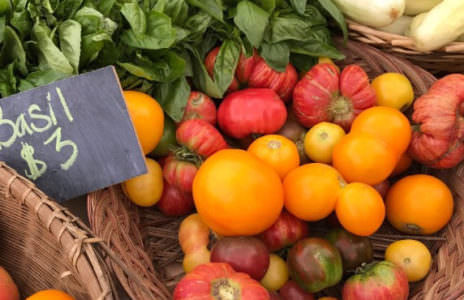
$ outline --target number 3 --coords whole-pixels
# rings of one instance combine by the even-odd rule
[[[72,141],[70,140],[66,140],[62,141],[61,138],[61,127],[60,127],[55,130],[55,132],[44,142],[44,146],[50,144],[55,138],[56,140],[56,147],[55,147],[57,152],[61,152],[61,148],[68,146],[72,147],[73,151],[71,155],[66,162],[62,163],[61,165],[61,169],[66,170],[68,170],[75,162],[77,158],[78,154],[78,148],[76,144]]]

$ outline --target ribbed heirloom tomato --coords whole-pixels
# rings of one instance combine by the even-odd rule
[[[277,135],[267,135],[257,139],[249,146],[248,151],[249,152],[273,168],[279,175],[282,179],[292,170],[298,167],[300,163],[299,153],[296,145],[294,142],[283,136]]]
[[[246,151],[235,149],[227,149],[215,153],[205,161],[198,171],[193,184],[193,197],[198,212],[202,219],[212,230],[221,235],[226,236],[254,235],[262,232],[271,226],[279,218],[283,205],[283,190],[281,180],[276,172],[268,165]]]

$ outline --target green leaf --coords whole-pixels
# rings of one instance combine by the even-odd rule
[[[6,17],[2,16],[0,16],[0,45],[3,42],[4,38],[5,31],[6,25]]]
[[[132,29],[132,31],[136,34],[143,34],[146,32],[147,28],[147,23],[146,16],[144,12],[140,6],[136,3],[127,3],[122,6],[121,10],[121,14],[123,15],[130,25]]]
[[[306,21],[301,17],[297,15],[291,15],[284,17],[276,17],[272,18],[271,24],[271,28],[270,43],[276,43],[288,40],[294,40],[301,41],[307,39],[311,33],[312,24]]]
[[[338,8],[332,1],[333,0],[318,0],[320,4],[331,16],[337,23],[341,29],[343,33],[344,39],[346,40],[348,36],[348,31],[346,22],[343,14]]]
[[[80,23],[74,20],[68,19],[60,25],[59,30],[60,46],[63,53],[73,67],[76,74],[79,72],[79,66],[81,51],[81,33],[82,29]]]
[[[26,75],[28,71],[26,64],[26,53],[21,42],[21,41],[15,31],[10,26],[6,26],[4,34],[4,41],[2,49],[0,53],[0,65],[4,66],[10,64],[14,63],[17,68],[22,75]]]
[[[25,79],[20,81],[18,88],[19,91],[21,92],[37,87],[49,84],[62,79],[69,77],[69,74],[64,74],[54,70],[49,69],[47,70],[43,70],[34,72],[29,74]]]
[[[14,75],[14,64],[9,64],[6,68],[2,69],[0,69],[0,93],[1,97],[6,97],[11,95],[17,92],[16,85],[16,78]]]
[[[157,0],[157,1],[153,8],[152,9],[159,12],[164,13],[165,8],[167,3],[167,0]]]
[[[292,53],[290,57],[290,60],[293,66],[300,72],[305,72],[305,73],[310,70],[313,66],[317,64],[318,58],[305,55]]]
[[[154,62],[147,58],[140,55],[139,54],[137,58],[133,63],[125,62],[118,63],[118,65],[125,69],[132,74],[139,77],[144,78],[151,81],[164,82],[171,82],[175,80],[184,75],[185,71],[185,61],[183,58],[171,51],[164,56],[159,57],[158,61]]]
[[[279,43],[273,44],[263,43],[260,54],[264,59],[269,66],[278,72],[285,72],[285,71],[290,59],[290,49],[286,43]]]
[[[247,0],[242,0],[237,7],[237,13],[234,19],[234,21],[238,28],[243,32],[244,32],[248,39],[255,47],[259,48],[263,39],[265,31],[269,21],[269,13],[253,3]]]
[[[263,8],[269,12],[270,13],[272,13],[276,7],[276,0],[258,0],[258,2],[262,8]]]
[[[190,40],[196,41],[197,40],[201,39],[201,38],[208,28],[212,21],[212,17],[204,11],[200,11],[200,12],[192,16],[187,19],[184,25],[184,27],[190,30]]]
[[[88,65],[97,59],[99,55],[105,44],[112,41],[110,36],[106,33],[95,33],[87,35],[82,37],[82,46],[81,51],[80,66],[83,67]]]
[[[160,84],[158,88],[155,93],[155,97],[163,108],[163,109],[167,114],[170,117],[176,122],[180,122],[182,120],[189,96],[191,91],[190,86],[187,81],[185,77],[182,77],[177,80],[173,82]]]
[[[20,36],[23,38],[29,35],[32,29],[32,22],[27,11],[25,10],[21,10],[19,11],[15,11],[12,16],[10,20],[10,24],[18,31]]]
[[[116,2],[116,0],[99,0],[98,3],[97,7],[100,12],[105,16],[108,16],[110,13]]]
[[[176,40],[176,32],[171,23],[171,19],[163,13],[151,11],[148,17],[146,34],[137,34],[132,30],[126,30],[121,37],[122,41],[129,46],[136,48],[154,50],[170,48]]]
[[[83,2],[83,0],[64,0],[60,1],[56,10],[56,14],[58,18],[64,19],[68,19],[73,17],[77,11],[81,6]]]
[[[191,5],[197,7],[203,10],[209,14],[214,18],[222,22],[223,22],[223,10],[222,1],[220,0],[185,0]]]
[[[174,24],[181,25],[187,20],[189,8],[187,3],[183,0],[171,0],[166,3],[166,7],[165,8],[164,13],[169,16]]]
[[[234,79],[235,72],[240,57],[241,51],[240,45],[231,40],[226,40],[222,45],[216,59],[214,67],[214,80],[219,89],[221,93],[225,93]]]
[[[192,79],[197,89],[205,93],[211,97],[219,99],[223,97],[223,94],[215,82],[211,78],[208,73],[201,57],[198,51],[194,48],[187,44],[186,47],[192,54],[192,63],[193,71],[194,75]]]
[[[74,19],[79,22],[82,26],[82,31],[83,35],[95,33],[99,33],[104,32],[111,36],[117,28],[118,24],[110,19],[105,17],[102,13],[93,8],[87,7],[83,7],[76,13]]]
[[[306,8],[307,0],[290,0],[290,2],[292,6],[299,14],[304,15]]]

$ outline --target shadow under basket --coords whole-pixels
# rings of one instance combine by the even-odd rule
[[[108,261],[109,268],[113,268],[120,282],[132,299],[137,300],[154,299],[163,300],[172,299],[172,292],[177,282],[183,275],[182,264],[182,254],[177,237],[179,224],[182,218],[169,218],[162,215],[154,208],[144,209],[134,206],[123,194],[119,185],[88,194],[88,211],[91,227],[109,246],[132,271],[138,274],[138,279],[128,275],[112,262]],[[444,180],[453,191],[455,198],[455,210],[453,218],[446,228],[433,237],[413,237],[425,242],[434,255],[434,262],[430,273],[427,278],[417,284],[411,285],[410,299],[419,300],[441,300],[464,299],[464,221],[464,206],[463,202],[464,192],[464,165],[454,169],[433,173]],[[338,48],[345,53],[346,58],[342,65],[355,63],[361,65],[372,78],[386,72],[399,72],[405,74],[411,81],[415,89],[416,97],[424,94],[436,79],[432,74],[409,62],[364,44],[350,41],[345,44],[337,40]],[[382,258],[384,249],[393,241],[411,237],[402,235],[392,229],[386,223],[377,234],[371,237],[377,258]],[[336,296],[340,289],[328,292]]]
[[[103,254],[98,245],[102,241],[93,236],[88,228],[76,217],[57,203],[51,200],[32,183],[19,175],[5,164],[0,161],[0,265],[9,272],[19,289],[22,300],[38,291],[46,289],[58,289],[64,291],[72,296],[77,300],[87,300],[91,299],[106,300],[118,299],[111,278],[111,272],[103,261]]]

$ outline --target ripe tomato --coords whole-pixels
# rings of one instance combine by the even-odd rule
[[[286,177],[283,184],[285,193],[285,206],[290,213],[303,220],[310,221],[317,221],[325,218],[331,214],[334,210],[338,195],[341,188],[345,183],[340,174],[332,167],[324,164],[314,163],[302,166],[290,172]]]
[[[53,289],[48,289],[50,290],[43,290],[36,293],[25,299],[28,300],[73,300],[76,298],[74,298],[68,294],[62,291]]]
[[[276,291],[285,285],[289,278],[289,273],[287,264],[282,258],[275,254],[270,254],[270,263],[267,271],[265,275],[261,280],[261,284],[270,291]]]
[[[298,167],[300,163],[299,153],[295,143],[283,136],[277,135],[267,135],[257,139],[249,146],[248,151],[249,152],[272,167],[279,175],[282,179],[292,170]]]
[[[131,118],[141,146],[145,155],[151,152],[156,148],[162,137],[164,129],[164,115],[163,110],[157,101],[148,95],[147,94],[135,91],[124,91],[124,95],[128,111]]]
[[[326,163],[330,164],[332,161],[333,150],[336,144],[346,135],[344,129],[340,126],[336,124],[327,122],[321,122],[310,129],[306,135],[304,143],[305,152],[312,161],[322,163]]]
[[[135,204],[142,207],[150,207],[156,204],[160,199],[163,192],[163,178],[162,169],[160,165],[154,160],[146,158],[146,164],[148,169],[148,173],[143,175],[130,179],[122,184],[123,191],[130,200]]]
[[[348,182],[361,182],[373,185],[379,184],[390,176],[397,162],[398,155],[390,150],[386,144],[381,140],[371,135],[363,133],[351,133],[346,136],[335,146],[333,154],[333,165],[342,175]]]
[[[378,192],[371,186],[361,183],[352,183],[343,188],[338,199],[336,207],[336,212],[338,219],[343,227],[348,231],[356,235],[363,236],[367,236],[371,235],[377,231],[383,223],[385,216],[385,206],[382,198]]]
[[[400,158],[393,172],[392,171],[392,176],[400,175],[401,174],[408,170],[412,164],[413,160],[412,159],[408,154],[406,151]]]
[[[386,201],[387,213],[387,217],[391,224],[397,229],[405,233],[429,235],[441,230],[450,220],[452,216],[454,205],[452,193],[446,185],[440,180],[432,176],[426,175],[413,175],[404,178],[394,184],[388,193]]]
[[[246,151],[234,149],[227,149],[215,153],[203,163],[194,179],[193,188],[194,201],[198,212],[202,219],[212,230],[221,235],[227,236],[254,235],[262,232],[273,224],[279,218],[283,205],[283,190],[281,181],[277,173],[269,166]]]
[[[191,93],[186,106],[182,120],[183,121],[194,119],[202,119],[213,125],[216,125],[216,119],[217,115],[216,106],[213,100],[208,96],[200,92],[193,91]]]
[[[424,244],[416,240],[401,240],[393,243],[388,247],[385,253],[385,259],[401,267],[406,273],[409,282],[416,282],[422,280],[427,275],[430,270],[432,262],[432,257],[430,252]]]
[[[404,75],[399,73],[384,73],[373,80],[372,84],[371,84],[375,91],[377,96],[377,102],[379,106],[385,106],[393,108],[402,111],[406,110],[412,103],[414,99],[414,92],[413,87],[411,83],[408,78]]]
[[[351,132],[361,132],[370,134],[384,141],[389,147],[397,152],[398,156],[403,154],[408,148],[411,141],[412,130],[409,121],[405,115],[398,110],[388,107],[377,106],[363,111],[354,121],[352,125]]]

